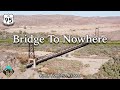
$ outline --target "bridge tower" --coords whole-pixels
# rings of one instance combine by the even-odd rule
[[[33,61],[33,68],[37,68],[36,67],[35,55],[34,48],[34,43],[29,43],[29,48],[28,55],[29,59],[28,62],[31,63],[29,62]]]
[[[95,28],[95,36],[98,37],[99,37],[99,28]]]
[[[33,43],[29,43],[29,52],[28,50],[29,54],[28,53],[29,58],[34,59],[35,59],[34,46],[34,44]]]

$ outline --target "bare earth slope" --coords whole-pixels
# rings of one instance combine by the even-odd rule
[[[37,33],[39,32],[48,33],[61,35],[65,34],[74,35],[84,35],[88,34],[90,35],[94,35],[95,31],[95,28],[99,28],[100,34],[101,35],[105,35],[112,40],[120,40],[120,36],[119,38],[120,32],[120,16],[108,17],[84,17],[68,15],[25,15],[27,16],[21,15],[16,15],[15,17],[14,15],[15,22],[14,26],[8,27],[3,25],[2,22],[3,17],[1,15],[0,18],[0,31],[6,30],[8,32],[14,32],[25,31],[29,33]],[[24,28],[25,27],[27,28]]]
[[[19,26],[24,25],[31,26],[32,24],[32,26],[47,25],[81,25],[85,24],[83,25],[88,24],[102,24],[106,23],[113,24],[119,24],[120,22],[120,18],[119,16],[113,17],[82,17],[78,16],[66,15],[30,15],[26,16],[22,15],[17,15],[15,16],[14,16],[16,24],[15,25],[15,26]],[[4,17],[0,16],[0,22],[2,22],[2,18]],[[2,23],[0,23],[0,26],[2,26]]]

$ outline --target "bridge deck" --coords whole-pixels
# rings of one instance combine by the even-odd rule
[[[36,58],[36,65],[38,65],[40,63],[48,60],[62,55],[70,52],[85,46],[89,44],[90,43],[83,43],[78,45],[77,45],[73,47],[67,49],[54,54],[47,55],[40,57]],[[31,67],[33,64],[33,62],[32,62],[28,64],[27,63],[26,68],[27,68]]]

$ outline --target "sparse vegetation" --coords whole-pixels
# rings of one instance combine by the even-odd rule
[[[19,68],[21,69],[18,69],[22,72],[25,72],[26,71],[26,67],[25,69],[24,65],[21,64]]]
[[[118,57],[113,57],[113,59],[108,61],[108,62],[103,65],[102,66],[100,69],[100,71],[98,73],[102,74],[105,78],[106,77],[113,79],[113,78],[116,79],[120,79],[120,56]]]
[[[25,35],[28,33],[25,31],[22,33]]]
[[[53,33],[57,31],[53,30],[51,30],[52,33],[53,31]]]
[[[23,33],[20,29],[19,32],[19,34],[22,34]]]
[[[83,64],[79,61],[70,60],[56,59],[51,59],[51,60],[41,63],[40,65],[44,65],[43,66],[48,68],[49,69],[48,72],[49,74],[53,73],[57,74],[62,73],[79,73],[79,71],[83,66]],[[39,68],[39,64],[38,66]]]
[[[110,42],[107,44],[93,44],[89,45],[84,48],[79,49],[79,50],[74,52],[73,55],[77,57],[84,56],[94,55],[103,56],[101,57],[105,56],[110,57],[116,54],[120,48],[120,43],[116,42],[118,43],[113,42],[115,43],[110,44]]]
[[[77,31],[74,29],[70,29],[70,31]]]
[[[114,79],[120,79],[120,57],[114,55],[119,55],[120,49],[120,40],[119,35],[120,31],[120,27],[119,20],[120,22],[120,17],[104,17],[106,18],[98,17],[87,18],[85,17],[72,16],[66,15],[68,16],[60,15],[55,15],[51,16],[47,15],[33,16],[28,17],[20,15],[16,17],[17,23],[13,26],[8,27],[1,25],[0,30],[0,56],[0,61],[5,60],[5,62],[1,62],[1,67],[5,66],[8,64],[14,68],[15,72],[13,76],[15,78],[19,77],[24,78],[30,78],[28,79],[36,78],[37,75],[39,79],[39,74],[41,73],[49,75],[52,74],[65,74],[67,78],[71,78],[71,74],[78,74],[83,73],[82,77],[92,79],[103,79],[107,78]],[[63,44],[61,39],[62,35],[81,36],[83,36],[87,34],[94,35],[96,31],[94,31],[96,27],[100,29],[100,31],[99,35],[105,35],[110,40],[119,40],[117,41],[109,41],[105,44],[92,44],[79,49],[78,51],[73,52],[73,56],[71,56],[71,53],[61,57],[62,59],[55,58],[39,64],[40,65],[37,65],[38,70],[36,73],[36,69],[25,69],[24,64],[28,63],[28,55],[24,54],[20,54],[21,52],[25,53],[28,52],[28,44],[13,44],[13,35],[18,35],[22,37],[25,35],[29,36],[32,35],[36,37],[42,36],[46,38],[49,37],[47,36],[53,33],[59,37],[60,37],[60,43],[58,44],[50,44],[48,40],[46,39],[44,44],[40,44],[39,46],[35,46],[35,51],[38,51],[36,55],[36,57],[43,54],[43,55],[47,52],[39,53],[39,51],[55,52],[56,53],[63,50],[67,49],[78,44],[78,43],[75,44],[66,42]],[[92,75],[88,75],[88,73],[92,73],[96,73]],[[14,64],[14,60],[15,58],[16,62]],[[108,61],[109,58],[113,58],[111,59]],[[81,57],[79,58],[74,58],[76,57]],[[98,70],[99,66],[100,68],[98,72]],[[75,60],[70,60],[70,59],[74,59]],[[104,64],[102,63],[107,62]],[[101,61],[96,61],[99,60]],[[13,65],[15,64],[16,66]]]
[[[66,54],[65,57],[69,57],[69,54]]]
[[[90,67],[90,65],[89,64],[85,64],[84,67]]]
[[[27,29],[27,26],[24,26],[24,29]]]
[[[100,67],[100,68],[99,72],[93,75],[89,75],[85,76],[85,78],[92,79],[120,79],[120,56],[114,56],[113,58]]]
[[[73,55],[78,57],[81,56],[97,55],[100,56],[110,56],[114,54],[115,52],[116,54],[116,51],[120,49],[120,41],[109,41],[105,44],[92,44],[85,47],[87,48],[82,48],[77,51],[74,52]],[[42,33],[29,33],[29,34],[26,32],[22,32],[21,30],[17,33],[18,32],[10,33],[6,32],[7,34],[7,38],[5,39],[0,39],[0,45],[5,47],[6,46],[13,47],[17,49],[19,48],[23,48],[27,49],[28,44],[13,44],[13,35],[15,34],[19,34],[17,35],[23,36],[25,34],[29,35],[32,34],[35,36],[43,35],[41,36],[46,37],[47,37],[48,34]],[[58,44],[50,44],[48,40],[45,39],[45,43],[35,47],[36,50],[46,51],[53,52],[61,51],[62,49],[66,49],[66,48],[74,46],[76,44],[67,44],[69,43],[64,44],[61,42]],[[4,33],[3,31],[2,33]],[[0,36],[1,38],[1,34]],[[59,37],[61,37],[60,35]]]
[[[18,61],[19,60],[21,64],[24,64],[28,62],[28,56],[25,54],[20,54],[18,55],[17,56]]]

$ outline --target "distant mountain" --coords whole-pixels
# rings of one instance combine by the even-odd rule
[[[15,26],[22,26],[20,25],[25,26],[33,26],[48,25],[75,25],[90,24],[103,24],[107,23],[114,24],[120,24],[120,16],[112,17],[82,17],[78,16],[66,15],[30,15],[26,16],[22,15],[18,15],[14,16],[15,18]],[[2,23],[2,18],[4,17],[0,16],[0,23],[1,21],[0,25],[1,27],[3,26]]]

